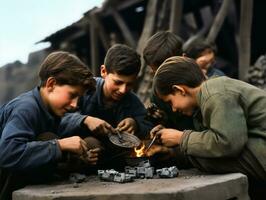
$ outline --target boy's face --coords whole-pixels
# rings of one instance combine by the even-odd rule
[[[195,59],[196,62],[200,67],[203,71],[207,71],[210,66],[214,63],[215,59],[215,55],[212,49],[205,49],[200,55],[199,57]]]
[[[103,88],[104,95],[107,100],[116,101],[118,101],[122,99],[126,93],[128,93],[133,87],[135,80],[136,82],[137,75],[120,75],[116,73],[108,73],[104,65],[102,65],[101,70],[101,75],[105,80]]]
[[[196,99],[192,97],[192,95],[186,92],[184,91],[186,90],[176,90],[172,93],[167,95],[159,95],[159,98],[163,100],[164,102],[168,103],[171,107],[173,112],[179,112],[183,114],[183,115],[192,116],[195,109],[197,105]]]
[[[50,110],[52,112],[57,116],[61,117],[67,112],[71,112],[78,108],[77,107],[78,98],[83,95],[85,91],[83,87],[81,86],[62,85],[58,85],[54,83],[54,84],[48,87],[46,85],[47,92],[45,96],[43,97],[45,103]]]

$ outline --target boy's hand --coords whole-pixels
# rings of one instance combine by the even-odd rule
[[[137,131],[137,125],[136,121],[132,118],[126,118],[123,120],[118,124],[116,129],[117,129],[121,132],[125,132],[133,134]]]
[[[180,144],[181,136],[182,138],[183,132],[181,131],[179,131],[175,129],[171,129],[165,128],[161,125],[158,125],[152,129],[150,133],[151,137],[151,138],[156,134],[159,139],[158,139],[162,145],[169,147],[172,147],[177,145]]]
[[[158,153],[170,154],[168,153],[170,153],[169,148],[164,146],[155,144],[156,145],[152,145],[149,150],[144,154],[149,157],[150,157]]]
[[[85,141],[83,140],[78,136],[74,136],[70,137],[57,140],[58,143],[61,150],[62,151],[67,151],[75,153],[81,155],[87,152],[87,146]]]
[[[100,151],[101,151],[100,148],[93,148],[95,149],[91,149],[86,152],[86,154],[82,155],[81,158],[83,161],[91,165],[96,165],[97,163]]]
[[[93,117],[89,116],[85,118],[84,123],[88,128],[88,129],[94,133],[99,134],[107,135],[107,134],[115,131],[115,130],[110,124],[103,120],[95,117]]]
[[[150,131],[150,136],[151,140],[155,135],[157,135],[158,132],[162,129],[164,129],[164,126],[160,124],[156,126]]]
[[[162,122],[165,118],[165,112],[160,109],[153,103],[151,104],[146,108],[147,112],[147,117],[153,121],[160,122]]]

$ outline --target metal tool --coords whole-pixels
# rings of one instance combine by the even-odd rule
[[[155,134],[152,139],[149,145],[148,146],[145,151],[147,152],[154,143],[157,138],[157,135]]]
[[[122,137],[119,130],[116,130],[116,134],[118,135],[119,140],[122,140]]]

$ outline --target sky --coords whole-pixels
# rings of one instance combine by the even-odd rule
[[[24,63],[27,63],[29,53],[48,47],[49,43],[34,44],[57,31],[79,20],[84,15],[82,14],[94,7],[101,7],[103,0],[0,0],[0,67],[8,63],[18,60]]]

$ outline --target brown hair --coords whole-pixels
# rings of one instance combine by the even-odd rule
[[[172,86],[175,85],[185,85],[194,88],[200,85],[205,79],[205,77],[203,73],[199,67],[195,62],[194,60],[187,57],[174,56],[167,59],[160,66],[157,70],[154,77],[153,86],[157,94],[164,95],[172,94],[173,90]]]
[[[157,69],[163,62],[166,59],[173,56],[181,56],[182,54],[182,47],[183,43],[182,39],[173,33],[172,33],[168,31],[160,31],[153,35],[148,41],[143,51],[143,57],[145,61],[148,65],[153,66]]]
[[[48,55],[41,65],[40,68],[39,75],[41,82],[41,86],[44,86],[46,82],[49,77],[54,77],[58,85],[75,85],[73,86],[79,85],[89,90],[94,90],[95,88],[95,80],[93,79],[93,75],[89,69],[79,58],[74,55],[67,52],[62,51],[58,51],[52,53]]]
[[[198,39],[192,42],[184,49],[184,54],[185,52],[186,56],[191,58],[196,59],[201,56],[202,53],[207,49],[211,50],[215,55],[217,51],[215,44],[211,43],[210,43],[206,41],[202,38],[198,38]]]
[[[104,64],[106,68],[108,73],[116,73],[120,75],[127,75],[125,76],[132,75],[136,75],[139,73],[141,65],[140,57],[136,51],[126,45],[122,44],[116,44],[110,48],[107,52],[106,56],[105,57]]]

